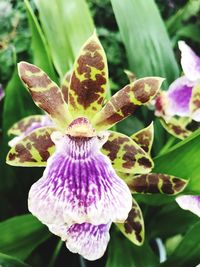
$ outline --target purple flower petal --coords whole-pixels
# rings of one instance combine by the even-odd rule
[[[185,196],[180,196],[176,198],[176,200],[180,207],[185,210],[188,210],[200,217],[200,196],[184,195]]]
[[[178,43],[180,51],[181,51],[181,63],[183,71],[187,78],[191,81],[196,81],[200,79],[200,57],[198,57],[190,47],[183,41],[179,41]]]
[[[125,182],[118,177],[107,156],[104,155],[99,151],[105,141],[96,137],[87,138],[71,137],[66,135],[57,138],[53,138],[56,145],[56,151],[49,159],[42,178],[33,185],[29,193],[29,210],[45,224],[68,224],[88,222],[95,225],[100,224],[105,224],[111,221],[119,222],[123,222],[127,217],[132,205],[132,199],[131,194]]]
[[[186,77],[187,76],[184,76],[177,79],[171,84],[167,93],[168,97],[168,102],[167,109],[166,113],[170,116],[178,115],[181,116],[188,116],[190,115],[189,104],[192,94],[192,89],[194,84],[189,81]]]
[[[101,257],[102,257],[105,252],[108,243],[110,238],[109,231],[111,223],[106,224],[94,225],[87,223],[80,224],[74,224],[69,227],[65,225],[49,225],[49,230],[54,234],[60,236],[62,240],[66,242],[66,246],[71,252],[80,254],[81,255],[88,260],[96,260]]]

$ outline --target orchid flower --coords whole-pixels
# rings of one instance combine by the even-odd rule
[[[198,123],[200,120],[200,57],[196,55],[188,45],[183,41],[179,41],[178,45],[181,52],[181,64],[184,74],[183,76],[177,79],[171,84],[167,92],[162,91],[156,100],[156,110],[155,114],[163,119],[162,122],[163,126],[172,134],[181,139],[183,139],[192,133],[192,125],[191,121],[193,120],[198,127]],[[178,118],[174,116],[180,116]]]
[[[145,193],[164,193],[173,195],[183,190],[187,184],[185,180],[166,175],[155,174],[153,180],[149,173],[154,165],[149,153],[152,143],[152,125],[130,137],[108,129],[134,112],[136,108],[152,99],[158,91],[163,79],[158,77],[148,77],[132,82],[119,91],[102,107],[106,94],[108,79],[107,63],[105,53],[95,33],[83,46],[75,62],[69,84],[61,89],[39,68],[31,64],[24,62],[19,62],[19,76],[29,91],[36,105],[45,111],[52,121],[53,125],[38,128],[26,135],[13,146],[7,155],[7,163],[14,166],[46,166],[42,178],[32,185],[29,193],[28,204],[30,212],[49,228],[51,232],[61,237],[70,251],[80,254],[87,259],[94,260],[102,256],[106,249],[109,239],[109,230],[112,222],[116,223],[120,230],[132,241],[138,245],[142,245],[144,238],[144,224],[141,211],[137,203],[132,197],[131,193],[142,192],[145,184]],[[123,174],[130,176],[127,183],[123,178]],[[132,179],[136,174],[139,184]],[[139,178],[140,174],[144,175],[141,184]],[[19,130],[19,123],[15,130]]]

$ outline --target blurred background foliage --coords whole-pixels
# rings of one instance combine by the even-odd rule
[[[21,118],[31,114],[36,114],[40,112],[32,102],[31,98],[23,87],[17,75],[15,64],[21,60],[32,62],[43,68],[57,84],[61,81],[64,75],[72,66],[75,57],[82,44],[91,34],[95,28],[106,52],[109,68],[111,95],[128,83],[124,70],[129,69],[138,77],[152,75],[161,76],[167,78],[162,89],[167,89],[170,83],[181,74],[180,65],[180,54],[177,47],[177,40],[184,39],[196,52],[200,54],[200,0],[168,0],[164,1],[158,0],[123,0],[57,0],[50,1],[34,0],[28,1],[0,0],[0,82],[5,90],[6,96],[0,103],[0,145],[1,151],[0,164],[0,265],[4,267],[25,266],[46,267],[63,266],[150,267],[158,266],[169,267],[195,267],[200,261],[200,224],[197,217],[188,212],[181,210],[175,203],[173,197],[155,196],[137,196],[145,218],[146,228],[146,243],[141,247],[137,247],[129,242],[113,227],[111,234],[111,240],[108,251],[102,259],[96,262],[87,262],[67,250],[63,244],[62,248],[57,237],[50,235],[46,228],[30,215],[23,215],[27,212],[27,196],[30,185],[41,176],[43,169],[16,168],[5,165],[5,156],[8,150],[8,140],[7,131],[12,124]],[[155,156],[155,171],[176,175],[191,180],[186,192],[200,194],[200,166],[199,162],[200,152],[199,144],[200,140],[200,130],[196,131],[193,135],[181,142],[168,135],[154,117],[153,112],[144,107],[117,126],[117,130],[129,135],[155,120],[155,139],[153,147],[153,156]],[[158,247],[155,241],[159,236],[166,245],[168,260],[160,265]],[[171,149],[170,144],[176,144]]]

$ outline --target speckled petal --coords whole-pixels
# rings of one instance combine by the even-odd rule
[[[180,51],[181,51],[181,63],[183,71],[187,78],[191,81],[196,81],[200,79],[200,57],[196,55],[194,51],[183,41],[179,41],[178,43]]]
[[[85,116],[90,119],[102,108],[102,104],[106,94],[107,85],[108,81],[108,70],[106,56],[102,46],[97,37],[95,32],[87,41],[83,46],[77,59],[74,65],[74,69],[71,77],[69,89],[69,97],[68,101],[69,105],[69,109],[74,118],[81,116]]]
[[[153,121],[149,126],[133,134],[131,137],[145,152],[150,153],[151,151],[152,146],[153,142],[154,134],[154,130]]]
[[[185,210],[188,210],[200,217],[200,196],[184,195],[185,196],[180,196],[176,198],[176,200],[180,207]]]
[[[127,85],[122,89],[120,90],[114,95],[111,98],[105,105],[102,110],[95,115],[92,121],[92,123],[97,131],[105,130],[110,128],[118,122],[124,119],[130,115],[140,106],[148,102],[153,99],[158,92],[162,83],[164,79],[159,77],[145,77]]]
[[[50,156],[55,150],[55,146],[50,137],[51,134],[55,131],[55,127],[43,127],[35,130],[30,133],[23,138],[22,140],[20,136],[16,137],[20,139],[20,140],[14,140],[17,142],[10,150],[8,154],[6,159],[6,163],[13,166],[39,167],[46,166],[46,164],[47,160]]]
[[[102,152],[109,157],[112,163],[112,166],[118,171],[128,173],[146,173],[150,172],[153,167],[153,162],[150,156],[135,142],[129,137],[123,134],[116,132],[110,132],[110,136],[109,134],[108,140],[103,146]]]
[[[177,138],[181,139],[182,140],[189,136],[192,132],[187,127],[191,120],[189,119],[191,118],[187,118],[181,117],[183,118],[178,118],[172,117],[169,121],[161,120],[160,121],[162,125],[165,129],[167,131],[171,134]]]
[[[175,80],[170,86],[167,93],[168,99],[168,104],[166,108],[166,111],[167,115],[172,116],[176,115],[183,116],[189,116],[190,112],[189,105],[192,94],[192,89],[194,85],[195,84],[191,82],[187,79],[186,75]]]
[[[113,168],[109,159],[99,151],[103,142],[96,137],[86,138],[72,137],[65,135],[56,140],[56,151],[48,161],[43,177],[32,186],[29,195],[29,210],[45,224],[68,224],[88,222],[94,224],[104,224],[110,221],[124,221],[127,217],[128,213],[131,208],[132,197],[128,188],[124,181],[119,178]]]
[[[66,102],[65,102],[61,91],[59,87],[48,77],[46,73],[39,68],[33,65],[26,62],[20,62],[18,65],[18,69],[19,75],[22,81],[30,93],[36,105],[45,111],[50,116],[57,126],[61,129],[65,129],[68,123],[70,123],[72,119],[67,106]]]
[[[48,116],[44,115],[32,115],[27,117],[26,117],[17,122],[9,129],[8,134],[19,135],[23,134],[27,134],[34,130],[35,129],[41,127],[53,125],[53,123]]]

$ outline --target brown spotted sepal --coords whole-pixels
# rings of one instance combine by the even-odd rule
[[[190,110],[192,119],[199,122],[200,120],[200,83],[199,83],[193,87],[192,92],[192,96],[190,102]]]
[[[145,235],[145,230],[143,216],[140,208],[136,201],[133,199],[131,211],[129,213],[127,218],[123,224],[119,224],[119,222],[117,225],[121,232],[132,242],[136,245],[140,246],[143,244]]]
[[[132,193],[149,194],[160,194],[175,195],[183,191],[188,183],[188,180],[183,179],[170,175],[166,174],[154,173],[150,173],[148,174],[144,174],[130,177],[130,174],[129,176],[126,180],[126,182],[130,189]]]
[[[20,62],[18,65],[18,69],[19,75],[22,81],[29,91],[36,105],[45,111],[52,119],[56,123],[60,129],[65,129],[67,124],[71,122],[71,117],[67,105],[64,100],[62,93],[59,87],[48,77],[46,73],[39,68],[33,65],[26,62]]]
[[[154,134],[154,132],[153,121],[149,126],[137,132],[130,137],[143,149],[143,150],[149,154],[150,154],[153,142]]]
[[[35,123],[40,124],[44,119],[45,115],[33,115],[26,117],[17,122],[8,130],[8,134],[11,135],[16,135],[16,136],[20,135],[24,133]]]
[[[44,127],[35,130],[25,137],[10,149],[6,160],[7,164],[14,166],[40,167],[45,166],[46,166],[46,162],[49,157],[53,154],[55,150],[55,146],[50,137],[52,133],[56,130],[54,127]]]
[[[95,33],[87,40],[87,41],[83,46],[77,59],[76,59],[70,83],[69,92],[69,97],[68,101],[69,105],[69,109],[74,118],[84,116],[90,119],[100,110],[101,110],[103,101],[106,95],[106,92],[108,80],[108,70],[106,56],[102,46]]]
[[[65,75],[61,83],[61,85],[60,85],[63,96],[66,103],[68,103],[68,96],[69,90],[70,80],[72,72],[70,71],[68,71]]]
[[[189,135],[193,132],[188,129],[187,128],[188,123],[189,125],[190,119],[188,118],[178,118],[172,117],[171,119],[166,122],[165,120],[161,119],[160,120],[160,121],[162,125],[165,129],[167,131],[171,134],[177,138],[182,140],[189,136]]]
[[[110,134],[108,138],[108,141],[103,145],[102,152],[109,157],[115,170],[120,171],[118,172],[130,173],[134,174],[135,173],[146,173],[150,172],[153,167],[153,162],[150,156],[137,144],[129,137],[123,134],[115,132],[110,132]]]
[[[147,77],[138,80],[126,86],[115,94],[106,104],[100,112],[96,114],[92,121],[93,124],[97,130],[105,130],[111,127],[118,122],[124,119],[130,115],[140,106],[148,102],[155,97],[162,83],[163,79],[158,77]]]

